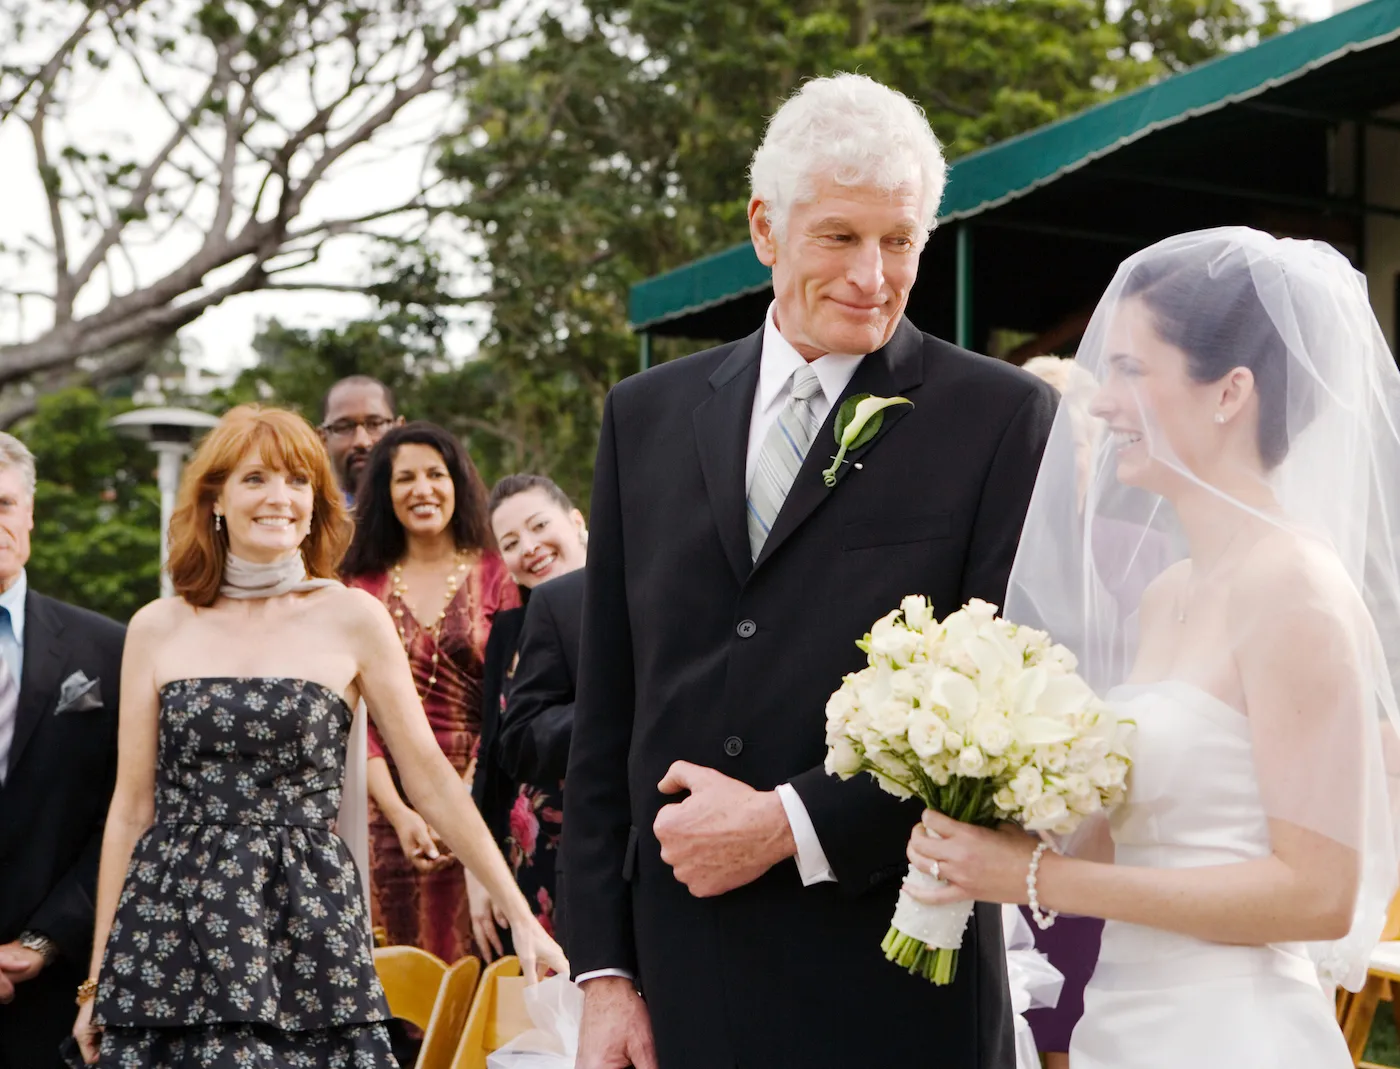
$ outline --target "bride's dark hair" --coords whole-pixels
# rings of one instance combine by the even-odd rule
[[[1246,249],[1222,240],[1217,247],[1197,246],[1153,258],[1134,268],[1124,287],[1123,296],[1139,298],[1151,312],[1157,332],[1164,341],[1186,353],[1190,378],[1199,383],[1215,383],[1239,366],[1249,369],[1253,376],[1258,402],[1258,450],[1266,470],[1275,468],[1288,455],[1291,414],[1294,433],[1313,416],[1313,393],[1294,382],[1294,398],[1289,397],[1291,363],[1288,348],[1258,294],[1259,279]],[[1271,269],[1259,264],[1264,273]]]

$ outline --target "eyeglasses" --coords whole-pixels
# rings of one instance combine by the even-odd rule
[[[396,421],[392,418],[374,416],[359,420],[348,418],[341,419],[331,423],[322,425],[321,429],[331,437],[342,438],[352,437],[358,428],[363,427],[370,438],[376,439],[384,434]]]

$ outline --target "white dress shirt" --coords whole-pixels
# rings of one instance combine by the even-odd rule
[[[811,366],[821,385],[821,393],[811,399],[810,404],[820,427],[849,383],[864,355],[827,354],[808,363],[779,331],[774,316],[775,304],[770,304],[766,317],[760,360],[759,377],[751,418],[747,449],[745,487],[751,483],[764,438],[790,396],[792,375],[803,366]],[[836,881],[805,806],[795,789],[787,782],[776,788],[790,826],[797,849],[796,863],[804,886]],[[580,974],[578,982],[606,976],[615,976],[633,979],[631,973],[620,969],[603,969]],[[818,435],[811,449],[826,448]],[[827,443],[834,454],[836,447],[833,440]],[[813,716],[824,717],[823,710],[816,710]]]
[[[18,689],[22,681],[23,648],[27,578],[23,569],[15,582],[0,595],[0,609],[6,610],[0,616],[0,654]],[[4,781],[8,773],[8,763],[16,724],[17,698],[15,704],[8,707],[0,702],[0,784]]]
[[[820,427],[849,383],[864,356],[830,353],[808,363],[780,332],[774,318],[775,304],[770,304],[766,318],[760,361],[759,379],[751,420],[746,463],[746,488],[752,481],[760,449],[767,433],[790,397],[792,376],[802,365],[811,366],[821,385],[821,393],[811,400],[810,405]],[[776,787],[797,845],[796,863],[804,886],[835,879],[804,804],[793,787],[785,783]],[[819,434],[809,448],[837,450],[834,440],[823,443]]]

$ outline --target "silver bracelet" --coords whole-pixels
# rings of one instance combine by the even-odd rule
[[[1043,854],[1049,849],[1049,844],[1041,842],[1036,847],[1031,857],[1026,877],[1026,885],[1029,905],[1034,921],[1042,931],[1052,926],[1058,916],[1057,912],[1053,910],[1042,913],[1039,904],[1037,884],[1038,871]]]

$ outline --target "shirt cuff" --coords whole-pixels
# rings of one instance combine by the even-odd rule
[[[797,847],[796,862],[804,887],[819,883],[836,881],[807,810],[798,793],[788,782],[777,786],[776,791],[785,811]]]
[[[601,969],[587,972],[579,975],[574,982],[581,985],[588,980],[605,977],[619,977],[635,982],[635,978],[630,972],[620,969]]]

